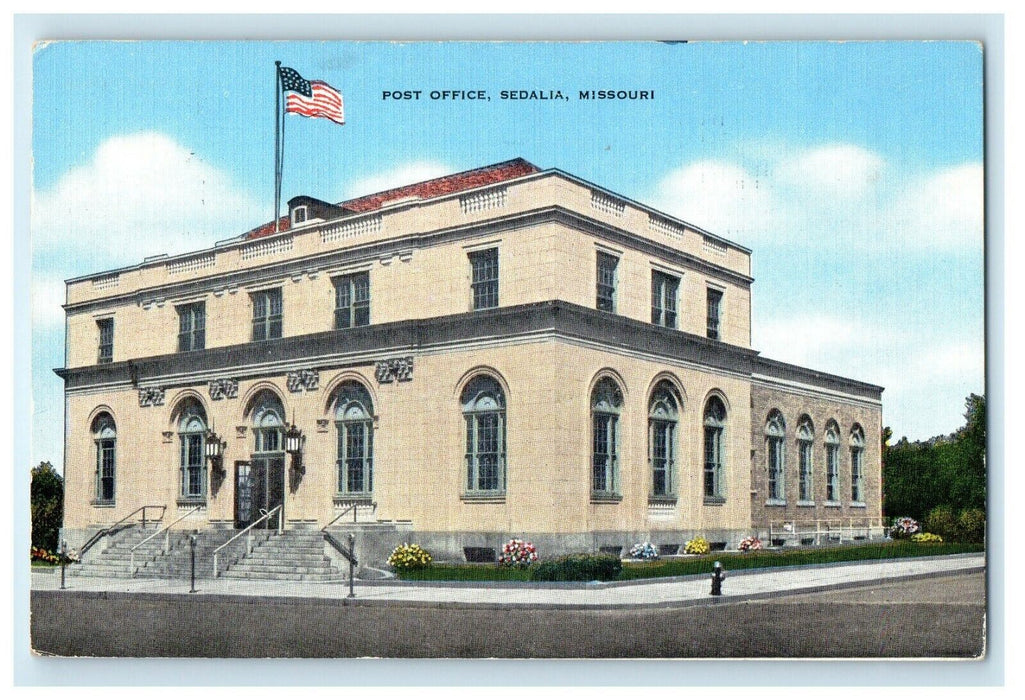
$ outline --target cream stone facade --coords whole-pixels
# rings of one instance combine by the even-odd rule
[[[244,528],[259,512],[281,505],[286,528],[320,529],[353,507],[361,523],[392,523],[387,538],[420,542],[442,559],[473,558],[469,548],[497,549],[509,536],[531,537],[544,554],[624,548],[647,539],[671,551],[698,533],[726,548],[787,521],[840,520],[866,524],[881,517],[880,479],[881,387],[764,359],[751,346],[751,251],[566,173],[515,160],[333,205],[307,197],[295,197],[278,233],[271,224],[197,253],[147,259],[139,265],[67,281],[66,367],[56,370],[66,383],[65,533],[72,544],[144,505],[165,506],[169,516],[198,508],[203,528]],[[774,410],[785,416],[783,492],[770,498],[767,420]],[[797,425],[810,417],[812,499],[798,499]],[[299,454],[286,454],[283,441],[290,426],[303,434]],[[220,460],[201,456],[211,441],[224,444]],[[827,423],[842,442],[839,453],[825,442]],[[826,503],[827,469],[840,470]],[[858,459],[860,492],[854,493],[853,461]]]

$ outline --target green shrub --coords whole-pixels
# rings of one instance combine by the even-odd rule
[[[960,539],[957,535],[957,521],[952,507],[948,505],[941,505],[932,509],[925,518],[924,528],[927,532],[938,534],[947,541],[956,541]]]
[[[972,543],[981,543],[985,541],[986,517],[984,510],[973,508],[961,511],[957,524],[957,528],[960,541]]]
[[[590,554],[583,553],[567,555],[553,560],[545,561],[535,566],[531,572],[531,580],[538,581],[607,581],[616,579],[622,569],[622,563],[618,556],[607,554]]]

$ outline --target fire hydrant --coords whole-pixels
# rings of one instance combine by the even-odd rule
[[[720,562],[716,561],[713,567],[713,571],[711,577],[711,595],[716,596],[722,595],[722,581],[726,578],[726,574]]]

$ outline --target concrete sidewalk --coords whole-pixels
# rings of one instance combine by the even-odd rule
[[[672,607],[741,601],[856,586],[881,581],[889,581],[985,571],[984,554],[960,555],[728,572],[721,597],[710,597],[710,579],[706,575],[605,583],[503,583],[355,581],[355,598],[348,599],[348,582],[304,582],[225,579],[198,579],[195,594],[189,594],[189,580],[92,578],[82,576],[66,577],[66,590],[111,596],[176,597],[185,595],[259,599],[324,599],[350,605],[406,605],[583,609],[597,608]],[[60,588],[60,569],[32,574],[32,591],[53,591]]]

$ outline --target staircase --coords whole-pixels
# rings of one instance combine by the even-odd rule
[[[133,575],[131,571],[132,549],[145,539],[156,532],[159,527],[159,523],[153,526],[128,528],[111,537],[112,541],[105,550],[91,553],[88,559],[67,569],[67,573],[72,576],[88,576],[122,578],[129,578]],[[135,565],[137,569],[155,561],[162,556],[164,537],[159,535],[135,550]],[[173,533],[171,539],[171,547],[180,546],[180,540],[188,537],[183,533]]]
[[[342,580],[346,577],[325,553],[325,540],[322,532],[289,530],[279,533],[272,530],[266,531],[266,536],[255,542],[253,552],[227,566],[220,565],[223,578],[246,579],[311,581],[327,581]]]
[[[140,567],[139,562],[139,550],[136,553],[137,578],[189,579],[191,575],[191,550],[189,540],[190,530],[182,533],[172,532],[170,551],[165,555],[149,559]],[[228,540],[234,534],[233,530],[198,531],[195,552],[195,578],[211,578],[213,574],[213,551]],[[163,538],[159,536],[153,539],[162,543]],[[241,547],[236,556],[242,556]]]

